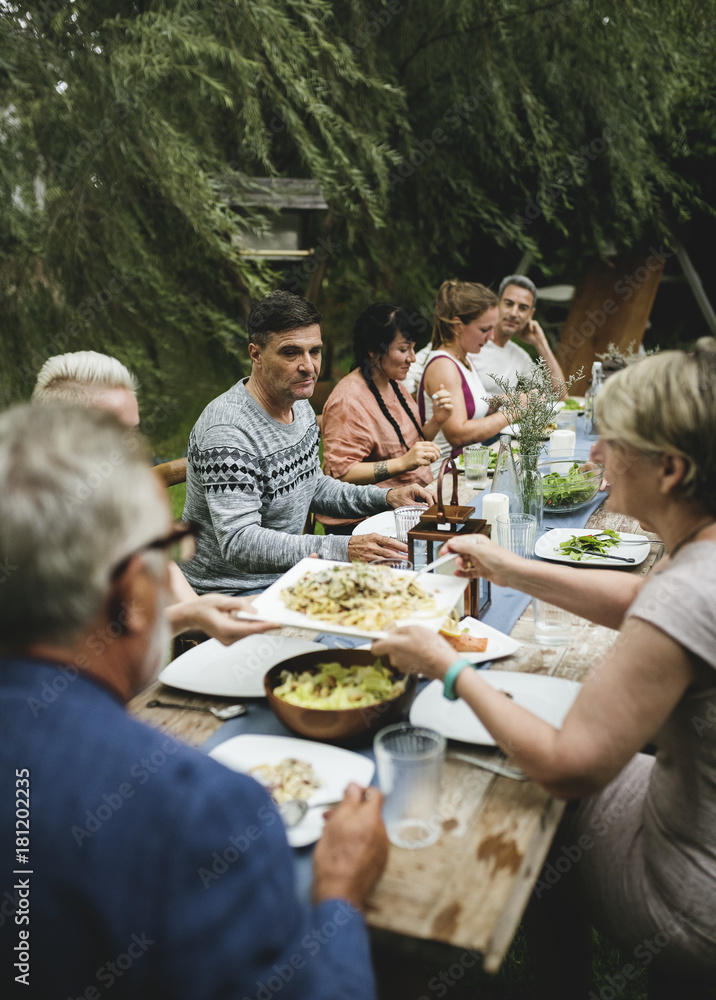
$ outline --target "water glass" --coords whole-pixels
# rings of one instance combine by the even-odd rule
[[[543,600],[534,599],[532,603],[533,611],[535,640],[538,644],[547,646],[566,645],[570,639],[572,620],[572,614]]]
[[[413,571],[413,563],[406,558],[402,559],[398,556],[394,557],[385,557],[369,561],[369,565],[375,566],[379,566],[400,571]]]
[[[563,409],[557,412],[554,418],[554,421],[558,430],[567,429],[572,430],[576,436],[577,426],[577,411],[573,410]]]
[[[463,458],[466,486],[476,489],[484,489],[487,484],[489,460],[490,456],[489,448],[478,444],[467,445],[463,450]]]
[[[536,526],[536,519],[535,515],[510,513],[498,515],[495,521],[495,540],[499,545],[524,558],[531,559],[534,553]]]
[[[408,531],[416,525],[420,520],[427,507],[425,506],[405,506],[394,509],[394,514],[396,534],[396,538],[400,541],[407,543],[407,537]]]
[[[380,785],[385,797],[383,816],[390,841],[396,846],[406,848],[420,848],[436,843],[442,828],[442,823],[438,808],[446,741],[442,735],[428,728],[411,726],[407,723],[399,723],[384,728],[375,736],[374,747]]]

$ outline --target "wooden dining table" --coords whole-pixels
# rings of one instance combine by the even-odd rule
[[[480,953],[485,971],[497,972],[511,943],[556,832],[565,807],[535,783],[499,776],[449,754],[445,764],[441,805],[442,833],[436,844],[418,851],[391,847],[386,870],[367,902],[366,919],[377,941],[424,957],[433,951],[436,963],[448,963],[455,949]],[[534,641],[532,610],[529,604],[510,634],[522,644],[514,654],[492,662],[491,670],[518,671],[581,682],[614,642],[618,632],[574,616],[569,644],[545,648]],[[156,683],[129,703],[129,709],[137,717],[198,747],[223,724],[210,714],[146,707],[153,698],[198,707],[227,705],[232,700],[188,694]],[[588,520],[587,528],[633,532],[654,540],[633,519],[608,512],[600,505]],[[622,571],[646,575],[664,551],[661,545],[651,544],[648,558],[639,565]],[[492,760],[496,751],[458,743],[459,754],[479,760]],[[319,633],[296,629],[280,629],[282,633],[312,639]],[[460,476],[460,504],[475,498]]]

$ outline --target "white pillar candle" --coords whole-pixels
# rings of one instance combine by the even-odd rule
[[[573,457],[576,447],[576,435],[574,431],[570,429],[560,429],[558,428],[551,433],[549,445],[549,452],[550,458]],[[566,472],[566,467],[565,463],[551,465],[549,470],[553,473],[556,472],[562,474]]]
[[[497,516],[503,514],[509,514],[509,498],[506,494],[496,493],[490,493],[488,494],[483,494],[482,503],[482,516],[493,529]]]

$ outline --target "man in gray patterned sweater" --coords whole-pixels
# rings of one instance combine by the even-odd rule
[[[320,370],[322,346],[319,312],[307,301],[292,293],[277,291],[254,307],[248,317],[251,375],[211,402],[203,412],[190,434],[187,470],[187,492],[184,518],[200,525],[197,554],[184,568],[188,579],[199,593],[214,591],[236,594],[262,591],[299,560],[314,553],[327,559],[365,561],[380,558],[406,558],[407,545],[376,534],[352,537],[303,535],[303,528],[309,511],[344,518],[367,515],[408,504],[434,501],[433,493],[417,484],[387,491],[376,486],[355,486],[323,475],[318,460],[319,429],[309,401]]]

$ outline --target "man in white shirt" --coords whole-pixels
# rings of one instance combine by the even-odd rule
[[[520,376],[529,376],[532,359],[524,349],[513,342],[512,338],[516,335],[524,342],[533,346],[549,368],[554,380],[564,381],[564,375],[541,327],[533,318],[537,297],[537,289],[531,280],[521,275],[510,275],[503,279],[498,290],[499,319],[493,332],[493,339],[484,345],[479,355],[469,355],[470,362],[479,375],[488,393],[501,394],[502,390],[491,376],[494,374],[508,380],[513,386]]]
[[[478,354],[468,354],[469,363],[479,375],[487,392],[499,396],[503,391],[491,377],[493,373],[508,380],[511,386],[515,384],[519,376],[529,376],[532,359],[524,349],[511,341],[516,334],[524,342],[533,346],[547,364],[554,379],[564,381],[564,375],[540,325],[532,319],[537,299],[537,288],[531,280],[521,275],[510,275],[503,279],[498,290],[499,319],[491,337]],[[416,360],[410,369],[404,385],[412,393],[416,392],[431,348],[430,343],[416,354]]]

